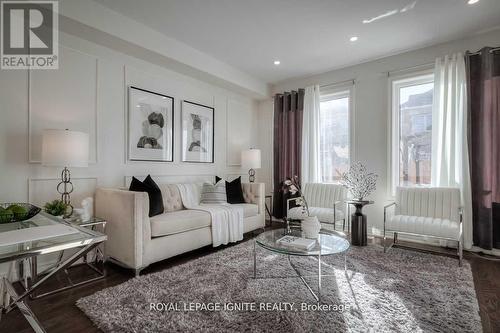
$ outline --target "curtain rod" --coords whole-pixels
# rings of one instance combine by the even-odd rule
[[[468,52],[467,55],[470,56],[479,55],[483,52],[479,51],[476,51],[478,52]],[[493,48],[489,50],[489,53],[493,53],[500,50],[500,47],[495,47],[497,48]]]
[[[434,66],[434,62],[432,63],[427,63],[414,66],[405,68],[398,69],[391,71],[383,72],[382,74],[389,76],[400,73],[408,72],[414,70],[422,69],[422,70],[431,68]]]
[[[349,79],[351,80],[347,80],[339,82],[326,84],[320,85],[320,88],[332,87],[337,86],[344,85],[350,83],[354,85],[355,83],[355,79]]]

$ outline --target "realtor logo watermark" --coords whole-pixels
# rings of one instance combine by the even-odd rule
[[[58,1],[8,1],[1,1],[1,53],[0,57],[1,69],[58,69]]]

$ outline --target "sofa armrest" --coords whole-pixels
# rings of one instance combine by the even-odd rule
[[[98,188],[96,191],[96,215],[106,220],[106,232],[108,239],[105,243],[105,252],[107,257],[110,257],[134,269],[143,268],[143,256],[145,249],[145,242],[151,238],[149,215],[149,199],[146,192],[136,192],[118,189]]]
[[[260,215],[265,213],[265,183],[242,183],[243,197],[244,195],[245,202],[259,205],[258,206],[258,211]]]

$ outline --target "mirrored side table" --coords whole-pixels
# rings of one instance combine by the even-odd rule
[[[75,220],[67,219],[67,222],[77,226],[82,227],[88,228],[94,231],[98,231],[106,235],[105,230],[107,221],[101,218],[97,217],[93,217],[83,221],[79,219],[73,219]],[[101,246],[95,248],[94,259],[94,265],[89,266],[93,269],[99,274],[101,275],[101,278],[106,276],[106,272],[104,266],[105,259],[103,247]],[[98,263],[101,263],[103,267],[102,270],[96,269]],[[88,266],[87,256],[84,256],[83,260]]]

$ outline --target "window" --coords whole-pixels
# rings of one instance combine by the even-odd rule
[[[392,81],[392,185],[393,195],[397,186],[421,186],[430,185],[431,181],[432,149],[432,119],[434,78],[432,74],[426,74]]]
[[[320,110],[320,135],[319,142],[320,146],[319,153],[319,159],[321,174],[321,182],[327,183],[331,183],[339,181],[341,173],[347,171],[350,161],[350,120],[351,98],[351,89],[345,90],[345,87],[342,91],[330,92],[326,94],[322,91],[321,95]]]

